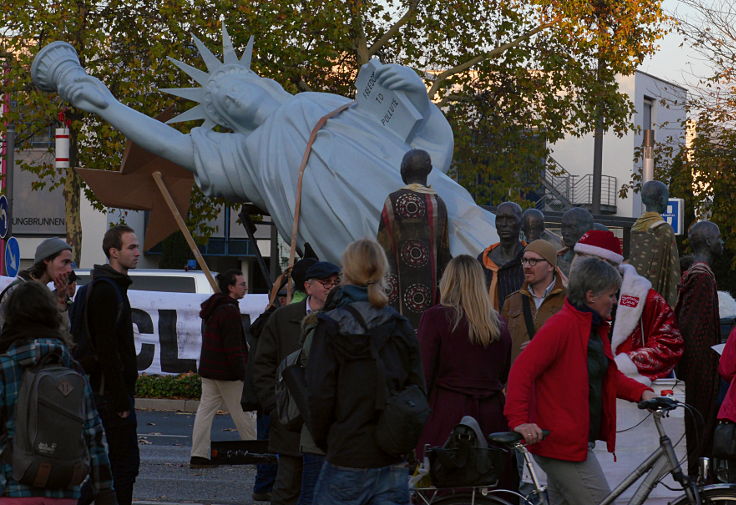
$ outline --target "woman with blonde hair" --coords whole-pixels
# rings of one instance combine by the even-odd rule
[[[342,284],[331,292],[321,313],[308,350],[309,356],[306,371],[309,407],[307,424],[317,446],[326,452],[326,459],[317,482],[313,501],[322,505],[356,503],[409,504],[408,471],[402,456],[390,455],[375,437],[380,413],[376,406],[388,382],[398,391],[415,384],[424,391],[424,384],[417,340],[410,323],[390,306],[385,292],[384,277],[388,269],[387,259],[381,246],[373,240],[359,240],[348,245],[342,257]],[[375,352],[380,356],[380,374]]]
[[[424,445],[438,446],[444,443],[453,427],[466,415],[475,417],[484,433],[507,430],[504,414],[504,387],[510,366],[511,339],[505,323],[491,305],[486,291],[483,272],[476,259],[467,255],[459,255],[449,262],[440,281],[440,303],[423,312],[418,329],[418,337],[430,404],[432,411],[417,448],[417,454],[422,457]]]

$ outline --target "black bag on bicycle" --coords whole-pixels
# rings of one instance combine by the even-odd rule
[[[471,417],[465,416],[460,424],[456,425],[444,446],[431,448],[427,452],[430,464],[430,477],[433,485],[438,488],[449,487],[466,487],[484,485],[496,485],[504,471],[508,455],[506,449],[495,447],[488,447],[476,420]]]
[[[721,420],[715,428],[713,442],[713,457],[723,459],[736,460],[736,423]]]

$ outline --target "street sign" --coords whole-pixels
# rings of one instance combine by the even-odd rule
[[[20,265],[20,254],[19,243],[15,237],[11,237],[6,241],[5,248],[5,260],[6,274],[11,277],[15,277],[18,273]]]
[[[684,232],[684,200],[681,198],[669,198],[666,211],[661,215],[673,228],[675,235],[682,235]]]
[[[8,201],[5,195],[0,195],[0,239],[4,239],[6,238],[9,226],[9,217],[10,217]]]

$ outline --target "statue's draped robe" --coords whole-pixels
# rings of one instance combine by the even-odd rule
[[[424,149],[430,154],[434,168],[427,181],[442,198],[446,206],[449,220],[449,241],[453,254],[478,254],[489,240],[497,237],[492,214],[477,206],[468,192],[444,173],[449,167],[453,150],[452,130],[437,106],[430,105],[428,118],[408,145],[353,107],[330,119],[318,133],[304,174],[298,244],[310,243],[320,258],[337,263],[346,245],[356,239],[376,236],[379,218],[385,196],[403,185],[400,174],[400,161],[410,148]],[[300,93],[289,99],[252,133],[219,133],[195,127],[191,132],[195,155],[195,179],[207,196],[222,196],[234,202],[250,201],[271,214],[282,237],[289,238],[294,215],[298,171],[311,130],[320,118],[348,102],[348,98],[324,93]]]
[[[719,307],[715,276],[707,263],[699,262],[694,264],[683,274],[679,288],[679,295],[675,313],[685,344],[685,350],[682,358],[676,369],[678,377],[685,381],[686,393],[686,403],[696,408],[705,421],[705,427],[695,423],[690,415],[685,416],[689,475],[696,475],[698,458],[702,456],[709,456],[712,444],[713,432],[716,420],[716,399],[719,382],[717,370],[719,356],[710,347],[720,343],[720,324]]]
[[[441,198],[428,192],[419,192],[408,189],[401,189],[389,195],[384,204],[378,231],[378,240],[386,252],[390,267],[389,282],[390,287],[389,302],[417,328],[423,311],[439,302],[437,286],[442,273],[450,258],[447,211]]]
[[[638,219],[631,231],[629,263],[635,267],[638,273],[648,279],[652,284],[652,288],[665,298],[669,305],[674,307],[677,301],[677,287],[680,277],[679,255],[673,228],[657,214],[658,219],[650,219],[645,226],[636,226],[651,213],[647,213]]]

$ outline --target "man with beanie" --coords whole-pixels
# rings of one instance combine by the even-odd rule
[[[38,246],[35,252],[33,265],[28,269],[19,272],[15,280],[0,293],[0,329],[4,325],[5,317],[5,307],[12,291],[20,284],[29,280],[33,280],[45,285],[50,282],[54,282],[59,309],[64,312],[67,308],[67,278],[72,270],[72,247],[62,239],[57,237],[52,237],[42,241]]]
[[[285,357],[301,347],[301,323],[305,316],[313,311],[321,310],[330,291],[339,284],[339,267],[329,262],[319,261],[311,265],[306,271],[302,285],[294,288],[302,288],[307,295],[304,300],[279,308],[270,316],[259,338],[253,366],[253,381],[260,405],[266,414],[274,412],[276,404],[275,395],[276,372],[279,365]],[[300,449],[300,432],[289,430],[279,423],[276,416],[271,414],[269,440],[269,450],[279,455],[277,472],[271,495],[271,504],[276,505],[295,505],[299,499],[302,479],[303,461]]]
[[[513,361],[533,337],[535,333],[548,319],[562,308],[566,294],[566,290],[562,282],[562,277],[557,270],[557,249],[549,242],[541,238],[530,243],[524,250],[521,260],[524,276],[524,281],[520,289],[506,297],[501,313],[507,322],[512,341],[511,360]]]
[[[682,356],[684,348],[684,341],[677,326],[673,310],[662,296],[653,289],[650,281],[638,274],[635,268],[631,265],[623,263],[620,241],[609,231],[592,230],[585,233],[574,246],[575,256],[570,269],[574,269],[577,258],[585,256],[594,256],[604,259],[618,268],[622,275],[623,279],[610,337],[612,350],[619,370],[628,376],[649,386],[652,380],[668,376]]]

